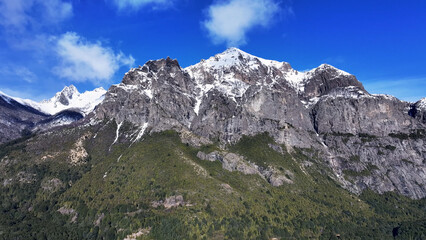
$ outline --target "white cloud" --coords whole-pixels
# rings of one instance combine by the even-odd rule
[[[73,32],[69,32],[56,39],[56,52],[61,60],[61,65],[55,68],[55,72],[59,77],[66,78],[79,82],[90,81],[95,84],[108,83],[121,66],[133,66],[135,59],[131,56],[125,56],[122,52],[116,53],[110,48],[101,46],[103,45],[99,42],[91,43]]]
[[[72,16],[73,12],[72,4],[61,0],[0,0],[0,24],[8,30],[11,31],[22,31],[27,29],[37,27],[41,25],[54,25]]]
[[[170,5],[173,1],[171,0],[112,0],[115,5],[120,9],[118,10],[131,9],[138,9],[144,7],[148,5],[151,5],[156,7],[161,6],[166,7]]]
[[[27,2],[18,0],[14,1],[6,0],[0,0],[0,22],[3,26],[20,28],[25,25],[29,22],[29,19],[26,13],[31,7],[33,3],[31,0]]]
[[[208,30],[212,40],[216,43],[221,43],[225,42],[229,46],[237,46],[246,43],[246,33],[255,27],[267,27],[279,11],[280,9],[279,4],[273,0],[229,0],[225,1],[221,1],[208,7],[208,13],[207,20],[203,22],[204,27]]]

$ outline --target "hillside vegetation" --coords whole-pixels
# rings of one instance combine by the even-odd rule
[[[140,239],[335,239],[424,239],[426,230],[426,200],[413,200],[394,193],[378,194],[368,190],[357,196],[343,189],[328,176],[329,171],[311,149],[297,149],[287,150],[281,145],[282,152],[272,149],[273,140],[266,134],[242,138],[238,144],[221,147],[216,144],[196,148],[183,143],[176,132],[170,131],[152,134],[133,144],[122,139],[111,146],[115,136],[115,124],[105,122],[100,125],[85,128],[65,129],[60,132],[40,135],[0,146],[0,239],[123,239],[132,234]],[[282,171],[287,170],[293,174],[286,176],[293,182],[274,187],[259,175],[247,175],[237,171],[224,170],[221,162],[202,160],[196,156],[199,151],[206,153],[223,150],[238,154],[248,161],[262,167],[272,166]],[[70,149],[77,149],[80,140],[88,154],[76,163],[69,162]],[[123,135],[133,127],[129,123],[122,127]]]

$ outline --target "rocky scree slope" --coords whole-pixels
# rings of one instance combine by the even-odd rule
[[[426,197],[425,139],[425,126],[421,119],[410,114],[411,104],[390,96],[369,94],[355,76],[326,64],[307,72],[299,72],[291,68],[290,63],[267,60],[253,56],[235,48],[230,48],[224,52],[187,68],[181,68],[177,61],[170,58],[147,62],[144,66],[132,69],[125,75],[122,82],[111,87],[106,94],[104,100],[95,110],[93,118],[100,120],[114,120],[117,124],[117,141],[122,124],[128,122],[139,128],[127,138],[134,142],[139,140],[144,134],[172,129],[180,132],[183,141],[195,146],[199,146],[213,142],[220,142],[223,146],[237,142],[243,135],[255,135],[266,131],[279,144],[284,144],[288,150],[303,149],[306,154],[318,154],[332,171],[331,177],[352,192],[359,193],[365,189],[370,188],[380,193],[394,191],[412,198],[422,198]]]

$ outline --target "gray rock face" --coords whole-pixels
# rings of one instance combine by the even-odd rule
[[[362,91],[366,92],[361,82],[358,81],[355,76],[345,72],[327,64],[324,64],[309,73],[308,79],[304,87],[304,92],[303,96],[308,99],[321,96],[329,93],[333,90],[337,88],[352,86],[356,87]]]
[[[132,70],[126,74],[121,84],[112,86],[108,91],[102,104],[96,110],[97,118],[114,118],[118,122],[122,122],[127,121],[139,125],[148,124],[150,131],[160,131],[173,128],[180,129],[190,126],[191,122],[195,115],[191,107],[195,104],[194,100],[189,94],[194,87],[189,75],[182,70],[176,60],[165,59],[157,61],[150,61],[142,67]]]
[[[143,66],[132,70],[125,75],[123,82],[110,88],[103,103],[96,108],[96,115],[98,119],[112,118],[119,122],[127,121],[141,126],[147,123],[147,131],[159,131],[170,129],[181,131],[187,130],[205,138],[219,140],[225,142],[236,142],[244,135],[252,135],[263,132],[269,132],[281,142],[295,140],[295,144],[308,147],[311,142],[300,140],[309,136],[299,137],[296,129],[314,131],[308,111],[299,99],[297,90],[286,80],[286,71],[294,71],[285,63],[269,63],[237,50],[231,50],[223,54],[185,69],[181,68],[176,60],[166,59],[148,62]],[[251,67],[247,68],[248,63]]]
[[[425,197],[426,157],[425,145],[426,141],[426,137],[415,139],[400,139],[397,137],[378,137],[364,134],[358,135],[342,135],[323,135],[325,144],[330,147],[328,149],[332,154],[335,161],[332,169],[337,173],[342,174],[345,179],[352,182],[351,187],[354,187],[353,191],[359,192],[363,190],[367,187],[380,193],[388,191],[396,191],[407,196],[418,199]]]
[[[183,70],[176,60],[168,59],[147,62],[144,66],[130,70],[124,77],[122,83],[113,86],[109,89],[103,102],[95,111],[95,117],[100,120],[113,118],[118,124],[126,121],[141,127],[138,135],[171,129],[178,131],[185,142],[198,146],[217,140],[222,144],[231,144],[236,142],[244,135],[252,135],[267,132],[280,144],[284,144],[291,151],[294,147],[315,149],[333,171],[334,178],[351,191],[359,193],[367,187],[379,192],[396,191],[412,198],[422,198],[426,196],[425,161],[426,157],[424,111],[418,103],[414,108],[417,114],[412,114],[413,106],[390,96],[369,94],[355,76],[328,65],[322,65],[308,72],[299,72],[291,68],[290,64],[262,59],[243,52],[237,49],[231,48],[224,52]],[[291,180],[271,169],[259,169],[242,166],[240,161],[233,155],[204,155],[199,152],[199,158],[211,161],[221,161],[225,169],[246,172],[256,171],[275,186]]]
[[[312,111],[314,126],[318,133],[322,134],[329,133],[349,133],[353,134],[364,133],[377,136],[386,136],[390,133],[395,132],[409,132],[411,129],[424,128],[417,120],[408,115],[409,104],[405,102],[400,101],[393,97],[382,95],[371,95],[357,88],[346,88],[341,89],[335,89],[328,94],[319,98]]]
[[[246,161],[243,157],[236,154],[223,151],[221,152],[215,151],[208,154],[201,152],[197,152],[197,157],[202,160],[215,161],[221,161],[223,169],[231,172],[235,171],[240,172],[246,175],[258,175],[267,181],[273,186],[276,187],[280,186],[284,184],[291,184],[294,182],[290,179],[295,175],[291,171],[287,170],[280,171],[271,166],[266,167],[268,168],[263,168],[253,163]]]
[[[169,209],[175,207],[183,206],[189,204],[185,202],[183,197],[182,195],[178,195],[176,196],[171,196],[167,198],[163,201],[153,201],[151,205],[155,208],[159,207],[160,206],[164,206],[165,209]]]
[[[336,174],[351,182],[350,183],[342,183],[353,191],[360,192],[366,188],[382,193],[389,191],[396,191],[407,196],[418,199],[426,197],[425,177],[426,171],[426,144],[425,125],[409,114],[410,104],[386,95],[372,95],[356,87],[338,88],[318,98],[312,108],[312,118],[315,129],[323,139],[328,152],[333,160],[330,166]]]

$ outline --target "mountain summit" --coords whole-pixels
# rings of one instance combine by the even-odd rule
[[[103,99],[106,92],[102,87],[94,89],[93,91],[87,91],[83,93],[79,93],[76,87],[72,85],[66,87],[60,92],[50,99],[41,101],[38,105],[39,109],[44,112],[51,114],[55,114],[67,109],[73,109],[80,112],[85,115],[91,112]]]

